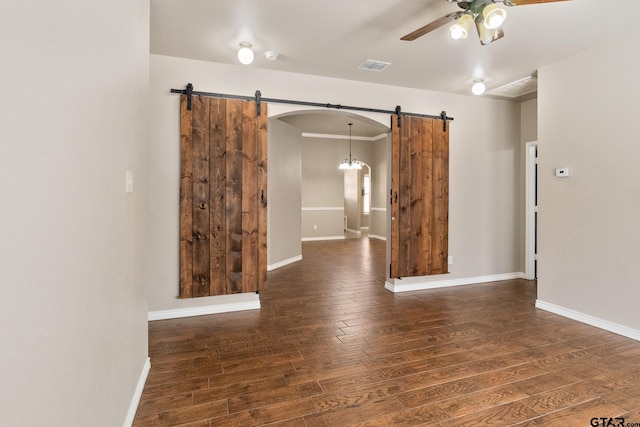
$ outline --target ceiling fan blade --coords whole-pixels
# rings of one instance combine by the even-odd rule
[[[442,17],[412,32],[402,37],[401,40],[408,41],[412,41],[448,23],[449,22],[459,18],[463,12],[453,12]]]
[[[569,0],[504,0],[503,3],[507,6],[518,6],[527,5],[538,4],[555,2],[564,1],[571,1]]]

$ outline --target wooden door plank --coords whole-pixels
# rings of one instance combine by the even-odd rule
[[[258,133],[256,115],[256,106],[254,102],[242,101],[242,184],[242,292],[258,291],[257,286],[258,279],[257,275],[258,243],[258,199],[257,160],[258,147],[257,140]]]
[[[210,162],[209,166],[210,178],[210,282],[209,295],[225,295],[226,283],[226,199],[225,186],[226,164],[225,158],[226,150],[226,100],[213,97],[210,101]]]
[[[399,161],[400,130],[398,127],[398,116],[394,114],[391,118],[392,141],[391,144],[391,188],[390,193],[391,227],[391,234],[390,277],[393,278],[399,277],[399,218],[398,205],[397,200],[399,188],[399,172],[400,168]]]
[[[192,298],[193,268],[193,250],[192,245],[193,241],[192,226],[192,193],[193,189],[192,182],[193,167],[192,162],[192,111],[187,109],[187,97],[182,94],[180,104],[180,162],[181,166],[180,187],[180,234],[179,238],[180,242],[179,255],[179,294],[181,298]]]
[[[422,222],[423,238],[419,253],[419,257],[423,260],[421,271],[421,275],[430,274],[433,268],[433,263],[431,255],[431,248],[434,237],[433,232],[433,219],[434,215],[433,196],[433,132],[434,119],[421,119],[422,131],[421,145],[423,145],[424,155],[424,161],[419,184],[422,188],[423,200],[421,222]]]
[[[410,137],[408,143],[408,158],[410,174],[407,178],[409,182],[407,190],[409,200],[406,218],[408,225],[408,232],[407,239],[409,242],[409,247],[406,276],[414,276],[421,275],[424,269],[423,247],[424,241],[423,236],[427,231],[426,225],[423,221],[424,217],[428,217],[428,211],[423,210],[423,204],[426,196],[422,178],[424,164],[428,159],[423,163],[423,148],[422,122],[419,118],[407,117],[406,122],[410,122]]]
[[[209,99],[201,96],[192,97],[193,114],[192,149],[193,177],[192,182],[193,187],[192,200],[193,268],[193,297],[209,296],[210,271],[209,222]]]
[[[433,126],[434,134],[434,175],[433,182],[434,188],[433,192],[434,196],[434,239],[432,245],[433,274],[442,274],[448,272],[448,227],[449,205],[449,135],[450,123],[447,123],[446,132],[444,129],[441,121],[436,121]]]
[[[399,242],[398,273],[400,277],[411,276],[409,263],[412,244],[410,236],[411,232],[410,201],[410,178],[412,172],[410,158],[412,127],[412,123],[409,117],[403,117],[401,122],[400,133],[399,158],[399,189],[398,194],[399,230]]]
[[[242,147],[243,143],[242,124],[243,117],[242,108],[242,101],[232,100],[226,100],[227,105],[226,128],[226,184],[225,188],[226,208],[226,283],[225,294],[233,294],[242,292],[242,254],[243,250],[242,209],[242,178],[243,174]]]
[[[257,177],[259,194],[258,209],[258,286],[258,290],[265,290],[267,277],[267,202],[268,198],[267,187],[267,179],[268,149],[267,145],[268,139],[268,128],[267,103],[261,103],[261,114],[259,118],[258,129]]]

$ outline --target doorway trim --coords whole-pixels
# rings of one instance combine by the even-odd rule
[[[536,263],[537,259],[536,249],[537,233],[537,161],[538,141],[526,142],[525,175],[525,279],[534,281],[537,277],[537,267]]]

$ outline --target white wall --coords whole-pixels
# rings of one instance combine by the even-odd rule
[[[268,125],[268,219],[267,245],[268,249],[268,265],[273,266],[291,261],[302,256],[301,240],[301,218],[300,214],[301,198],[301,134],[300,130],[277,119],[271,119]]]
[[[67,0],[63,2],[36,0],[25,2],[4,2],[0,19],[1,80],[4,86],[0,102],[0,225],[0,267],[2,343],[0,354],[0,426],[123,426],[147,357],[147,310],[142,253],[146,250],[146,175],[149,24],[149,3],[144,0]],[[125,195],[125,170],[134,171],[134,193]]]
[[[150,220],[150,251],[149,304],[151,310],[163,310],[185,305],[216,304],[217,298],[206,301],[178,301],[178,238],[179,132],[178,95],[169,94],[170,88],[184,88],[187,82],[194,83],[195,90],[251,96],[258,88],[264,97],[291,99],[393,110],[398,104],[404,111],[437,115],[443,110],[456,119],[451,124],[450,155],[450,252],[455,258],[447,278],[469,277],[520,272],[522,263],[519,193],[521,168],[520,161],[520,107],[518,103],[350,81],[262,70],[253,67],[224,65],[155,55],[151,55],[151,109],[153,154],[150,163],[153,188],[151,194],[154,216]],[[305,108],[298,106],[271,103],[268,108],[270,117]],[[363,112],[365,116],[388,127],[389,115]],[[437,281],[441,276],[424,279]]]
[[[636,42],[640,34],[637,30],[627,37],[589,50],[539,70],[538,112],[539,118],[539,290],[538,298],[542,302],[634,329],[636,338],[640,340],[640,319],[638,308],[640,297],[640,229],[638,222],[640,207],[640,145],[638,135],[638,119],[640,115],[640,58],[630,53],[637,50]],[[571,170],[569,178],[555,178],[554,168],[567,167]]]

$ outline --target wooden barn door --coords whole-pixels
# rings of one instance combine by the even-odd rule
[[[181,115],[180,250],[180,298],[186,298],[260,291],[266,287],[267,121],[267,105],[261,102],[260,115],[256,115],[256,102],[198,96],[192,96],[192,110],[187,109],[187,95],[181,96]]]
[[[403,116],[398,127],[398,116],[392,116],[392,138],[391,241],[391,263],[390,274],[392,278],[441,274],[448,272],[448,193],[449,122],[444,130],[443,120]]]

